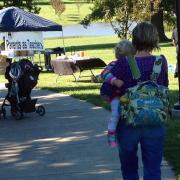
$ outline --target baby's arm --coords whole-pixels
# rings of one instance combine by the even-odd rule
[[[116,78],[111,72],[111,70],[115,64],[114,60],[112,63],[111,63],[102,71],[101,76],[101,77],[103,81],[111,84],[117,86],[115,87],[121,88],[123,86],[124,82],[121,80]]]
[[[124,84],[125,83],[121,80],[116,78],[112,80],[111,79],[111,84],[117,86],[115,87],[121,88]]]

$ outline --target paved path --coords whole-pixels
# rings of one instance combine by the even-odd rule
[[[0,120],[0,180],[101,180],[122,180],[117,149],[112,149],[107,146],[106,137],[106,121],[110,114],[109,112],[99,107],[94,106],[88,103],[65,95],[59,94],[44,90],[34,90],[33,95],[39,98],[38,102],[45,106],[46,110],[46,115],[42,117],[35,113],[26,114],[23,120],[18,121],[13,119],[8,112],[6,120]],[[175,180],[173,173],[165,161],[163,161],[162,168],[163,180]],[[0,91],[1,103],[6,93],[3,89]],[[142,177],[142,165],[140,165],[140,173]],[[8,107],[7,110],[9,112]]]

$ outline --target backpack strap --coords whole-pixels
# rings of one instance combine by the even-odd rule
[[[133,79],[138,80],[140,79],[141,75],[139,68],[135,59],[134,56],[128,56],[127,59],[129,65],[133,78]]]
[[[156,82],[158,78],[161,71],[162,63],[162,57],[160,56],[156,56],[156,58],[154,62],[153,69],[151,76],[151,80]]]

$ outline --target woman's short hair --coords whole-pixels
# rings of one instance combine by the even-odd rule
[[[134,55],[135,53],[135,51],[131,41],[127,40],[123,40],[118,43],[117,44],[115,47],[115,56],[118,60],[121,55],[127,56],[130,55]]]
[[[137,25],[133,30],[132,33],[132,42],[136,50],[142,51],[143,50],[148,51],[146,50],[152,51],[154,49],[159,49],[159,48],[158,44],[159,40],[158,32],[155,26],[152,24],[148,22],[142,22],[138,24]]]

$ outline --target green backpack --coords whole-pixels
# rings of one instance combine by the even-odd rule
[[[136,86],[127,89],[127,90],[124,96],[120,98],[121,104],[121,114],[122,118],[126,120],[127,124],[134,126],[156,126],[161,125],[166,121],[168,117],[169,107],[168,88],[164,86],[160,85],[159,86],[156,82],[158,77],[161,71],[162,61],[161,57],[159,55],[154,62],[153,71],[151,75],[151,80],[143,82],[138,82]],[[132,57],[128,57],[128,62],[134,79],[139,80],[141,75],[138,67],[134,58]]]

